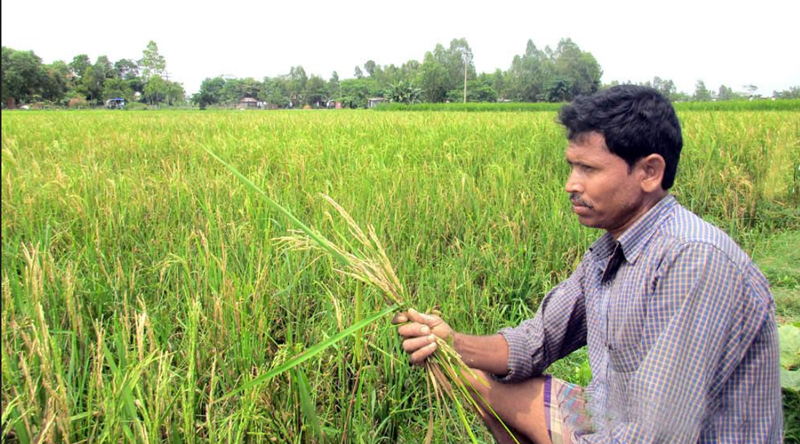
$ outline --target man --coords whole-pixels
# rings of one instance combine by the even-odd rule
[[[491,375],[488,388],[475,383],[481,394],[521,441],[564,443],[624,442],[629,443],[684,443],[707,442],[773,443],[782,441],[783,423],[779,371],[779,352],[773,300],[766,280],[744,252],[729,237],[683,207],[667,192],[673,184],[682,145],[680,124],[670,103],[652,88],[624,85],[581,98],[562,108],[559,118],[569,134],[565,158],[572,168],[566,186],[574,212],[582,224],[606,231],[590,248],[573,274],[544,297],[534,318],[490,336],[472,336],[455,332],[439,317],[410,311],[395,318],[411,363],[420,364],[436,350],[434,335],[451,340],[467,365]],[[586,344],[593,378],[585,389],[542,374],[550,364]],[[483,418],[499,442],[513,442],[495,419]]]

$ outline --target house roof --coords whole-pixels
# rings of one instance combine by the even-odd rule
[[[240,103],[257,103],[258,101],[257,99],[250,97],[245,97],[240,100]]]

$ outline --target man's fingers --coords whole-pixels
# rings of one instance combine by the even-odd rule
[[[408,322],[408,318],[406,313],[402,312],[396,314],[392,320],[392,324],[400,324]]]
[[[434,342],[418,350],[410,355],[410,362],[413,364],[420,365],[437,349],[437,344]]]
[[[403,348],[409,355],[409,361],[413,364],[418,365],[422,365],[429,356],[437,350],[436,337],[431,330],[444,323],[439,317],[420,313],[413,309],[396,314],[392,321],[395,324],[403,324],[398,327],[398,334],[405,339],[402,344]]]
[[[435,336],[431,334],[431,335],[421,337],[417,337],[405,340],[402,344],[405,351],[409,353],[412,353],[430,344],[435,342]]]
[[[432,332],[428,326],[417,323],[411,323],[409,324],[403,325],[398,328],[398,332],[401,336],[406,337],[413,337],[426,336]]]
[[[423,314],[418,312],[412,308],[406,313],[407,317],[410,321],[422,324],[429,325],[429,326],[436,321],[435,317]]]

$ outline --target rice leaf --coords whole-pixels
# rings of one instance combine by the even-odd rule
[[[316,412],[316,408],[311,396],[311,389],[305,374],[299,367],[293,370],[299,393],[301,408],[303,412],[306,422],[310,424],[316,438],[325,441],[325,435],[320,425],[320,422]]]
[[[426,434],[424,440],[424,444],[431,444],[434,433],[434,410],[432,398],[431,383],[430,378],[425,378],[427,390],[426,390],[429,409],[429,415],[427,429]]]
[[[298,219],[288,210],[269,197],[263,190],[241,173],[234,167],[223,160],[208,147],[202,146],[205,151],[217,161],[227,168],[250,188],[261,196],[276,210],[281,213],[287,218],[296,226],[316,242],[322,248],[337,260],[346,265],[350,263],[348,259],[341,254],[333,245],[331,242],[319,233],[308,226]]]
[[[459,417],[471,440],[475,444],[479,444],[472,430],[471,425],[467,419],[461,402],[456,396],[452,396],[451,398],[456,407]]]
[[[281,365],[229,392],[215,401],[218,402],[225,400],[240,392],[253,388],[281,374],[314,357],[339,341],[371,324],[377,320],[399,309],[397,306],[389,306],[356,324],[351,326],[339,333],[305,350],[304,352]]]
[[[362,282],[358,281],[357,284],[355,296],[355,315],[354,322],[357,323],[361,321],[363,314],[363,287]],[[354,353],[355,355],[356,365],[360,367],[362,362],[362,337],[356,334],[355,339]]]

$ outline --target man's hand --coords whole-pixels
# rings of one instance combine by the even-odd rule
[[[437,335],[440,339],[449,340],[454,334],[453,329],[438,316],[419,313],[411,308],[408,312],[398,313],[392,321],[393,324],[400,324],[407,323],[398,327],[398,333],[404,338],[403,343],[403,348],[410,356],[410,363],[418,365],[422,365],[425,361],[437,348],[436,339]]]

